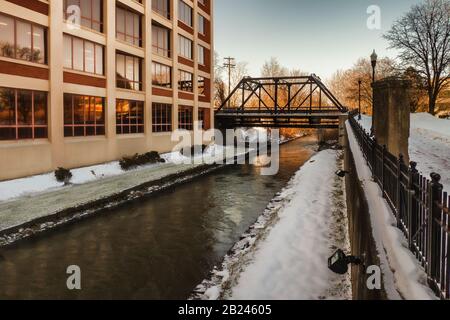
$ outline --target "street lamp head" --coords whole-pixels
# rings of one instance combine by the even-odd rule
[[[376,50],[374,50],[370,58],[371,58],[372,65],[375,66],[377,64],[378,56],[375,51]]]

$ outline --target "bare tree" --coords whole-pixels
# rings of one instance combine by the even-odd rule
[[[329,87],[342,104],[352,109],[359,107],[359,81],[361,81],[361,99],[362,111],[365,113],[370,114],[372,110],[372,76],[372,69],[370,59],[360,58],[350,69],[337,71],[328,82]],[[394,60],[387,58],[383,58],[378,61],[377,73],[379,78],[383,78],[398,75],[398,70]]]
[[[390,42],[391,48],[395,48],[401,51],[399,57],[403,64],[405,69],[411,65],[425,81],[425,87],[428,93],[429,107],[429,113],[435,115],[436,101],[449,75],[450,69],[450,0],[427,0],[422,4],[413,6],[409,12],[403,17],[394,23],[392,28],[384,37]]]
[[[226,87],[225,83],[223,79],[223,70],[224,70],[223,66],[220,62],[220,58],[219,54],[215,51],[214,58],[214,105],[215,107],[219,107],[225,102],[226,96]]]

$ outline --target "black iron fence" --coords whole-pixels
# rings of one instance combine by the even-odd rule
[[[367,162],[372,172],[374,179],[383,191],[383,195],[387,201],[397,220],[398,227],[402,230],[408,240],[409,247],[424,268],[428,276],[428,282],[433,291],[442,299],[450,299],[450,214],[449,210],[450,202],[449,194],[443,191],[443,187],[440,183],[441,177],[438,173],[431,174],[431,180],[421,175],[417,169],[417,163],[413,162],[406,164],[402,155],[397,157],[388,152],[386,146],[382,146],[357,122],[354,115],[350,115],[350,123]]]

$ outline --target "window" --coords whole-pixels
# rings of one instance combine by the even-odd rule
[[[166,132],[172,132],[172,105],[166,104],[156,103],[152,103],[152,124],[153,132],[157,133]]]
[[[193,27],[192,18],[192,11],[193,11],[191,7],[181,0],[179,0],[179,20],[185,24],[191,27]]]
[[[198,32],[201,34],[205,35],[206,27],[206,19],[200,14],[198,14]]]
[[[47,92],[31,91],[18,89],[0,88],[0,140],[38,139],[43,139],[48,137],[47,106]]]
[[[104,50],[103,46],[95,43],[68,35],[64,35],[63,43],[64,51],[64,68],[80,71],[100,75],[104,75],[104,70],[103,66],[104,62],[103,55],[104,57]]]
[[[152,24],[152,52],[155,54],[166,57],[170,57],[171,56],[170,51],[170,30],[166,28],[156,25]]]
[[[15,18],[0,14],[0,56],[28,61],[43,64],[47,63],[47,56],[46,52],[47,48],[47,31],[44,27],[34,24]]]
[[[134,56],[116,53],[116,67],[117,87],[125,89],[138,91],[142,91],[143,86],[142,85],[142,59]]]
[[[144,133],[144,102],[140,101],[122,100],[118,99],[116,103],[116,130],[117,134],[129,134]]]
[[[202,65],[205,65],[205,48],[203,46],[199,45],[198,48],[198,63]]]
[[[160,15],[168,19],[170,19],[170,0],[152,0],[152,10],[159,14]]]
[[[193,107],[187,106],[179,106],[179,110],[178,114],[179,118],[179,129],[184,130],[192,131],[193,129]]]
[[[178,89],[182,91],[193,92],[193,74],[182,70],[179,70],[179,76]]]
[[[181,56],[192,60],[193,58],[193,51],[192,53],[193,42],[189,39],[183,36],[179,35],[179,55]]]
[[[172,68],[168,66],[155,62],[153,62],[152,65],[152,83],[153,85],[167,88],[171,88],[172,86],[172,76],[171,78]]]
[[[81,25],[88,28],[99,32],[103,32],[103,0],[64,0],[64,10],[65,18],[67,19],[74,14],[73,10],[70,10],[70,6],[74,5],[79,7],[81,11]]]
[[[198,91],[199,95],[205,95],[205,78],[201,76],[199,76],[198,79]]]
[[[121,8],[117,8],[116,15],[116,35],[117,39],[124,41],[135,46],[142,47],[142,37],[141,16],[138,14]]]
[[[105,99],[100,97],[84,96],[68,94],[64,94],[64,133],[65,137],[96,136],[105,135]]]

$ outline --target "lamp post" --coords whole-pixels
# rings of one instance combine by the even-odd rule
[[[378,56],[374,50],[371,56],[370,56],[372,68],[372,88],[375,81],[376,75],[376,68],[377,64]],[[374,94],[372,89],[372,121],[371,134],[372,136],[375,134],[374,129],[374,115],[375,117],[374,110]]]
[[[360,120],[362,119],[361,112],[361,90],[362,80],[360,80],[358,81],[359,89],[359,114],[358,119]]]
[[[376,72],[376,68],[377,64],[378,56],[374,50],[370,58],[371,58],[372,69],[373,73],[372,74],[372,81],[374,84],[375,80]]]

